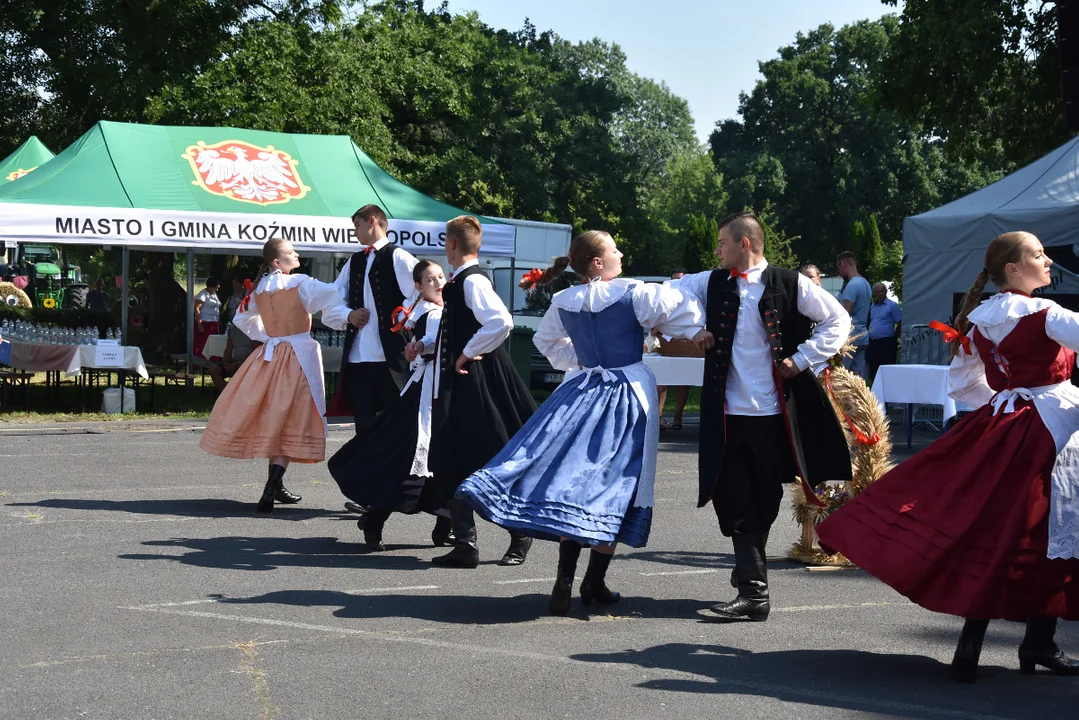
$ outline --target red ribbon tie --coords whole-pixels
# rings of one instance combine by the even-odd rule
[[[970,346],[970,337],[947,325],[935,320],[931,320],[928,325],[932,329],[939,331],[943,334],[943,341],[949,344],[958,340],[967,355],[973,355]]]

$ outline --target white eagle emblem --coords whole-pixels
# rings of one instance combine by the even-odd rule
[[[259,147],[240,141],[229,140],[207,146],[203,141],[187,148],[182,157],[188,160],[197,178],[193,183],[212,193],[225,196],[235,200],[266,205],[303,197],[310,188],[303,185],[297,170],[299,162],[286,153],[271,146]]]

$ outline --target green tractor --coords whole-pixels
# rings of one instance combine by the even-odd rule
[[[0,266],[0,276],[9,282],[16,276],[26,276],[28,283],[25,290],[35,306],[53,309],[86,306],[89,288],[82,280],[81,267],[69,264],[66,250],[48,244],[19,244],[9,248],[0,242],[0,254],[7,262]]]

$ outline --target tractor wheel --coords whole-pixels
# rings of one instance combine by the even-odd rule
[[[64,293],[63,308],[86,307],[88,298],[89,287],[85,284],[73,284],[66,287]]]

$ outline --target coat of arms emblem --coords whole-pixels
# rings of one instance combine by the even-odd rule
[[[37,165],[28,169],[23,169],[19,168],[14,171],[9,173],[6,177],[7,181],[13,181],[18,179],[28,174],[37,168]]]
[[[191,183],[211,193],[240,201],[264,205],[281,203],[304,197],[310,188],[304,185],[297,170],[299,162],[286,153],[271,146],[259,147],[242,141],[226,140],[209,146],[202,141],[188,147],[182,157],[188,160],[197,179]]]

